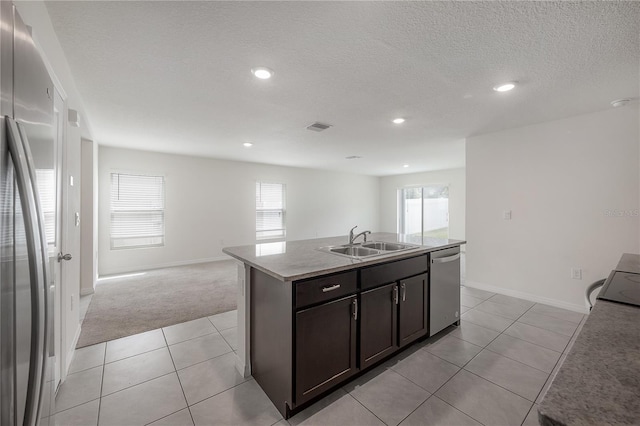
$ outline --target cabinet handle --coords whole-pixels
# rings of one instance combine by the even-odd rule
[[[398,295],[398,286],[396,285],[395,284],[393,289],[394,299],[394,303],[397,304],[398,304],[399,300]]]
[[[402,301],[405,302],[406,300],[406,285],[403,281],[403,283],[401,283],[402,293]]]
[[[337,289],[340,288],[340,284],[337,284],[333,285],[325,287],[322,288],[322,292],[324,293],[332,291]]]
[[[358,318],[358,304],[357,299],[354,299],[352,303],[353,305],[353,316],[354,320],[357,320]]]

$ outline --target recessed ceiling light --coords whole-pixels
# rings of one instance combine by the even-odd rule
[[[396,118],[391,121],[395,124],[401,124],[405,122],[405,119],[403,118]]]
[[[621,99],[615,100],[610,103],[612,106],[613,107],[618,108],[616,107],[621,107],[627,105],[630,101],[630,99],[624,98],[625,99]]]
[[[408,164],[404,164],[403,167],[403,168],[407,168],[410,166]]]
[[[499,92],[504,92],[512,90],[514,87],[515,89],[515,82],[508,82],[510,83],[506,83],[498,85],[493,87],[493,90]]]
[[[252,68],[251,71],[254,75],[256,77],[260,79],[267,79],[271,78],[274,74],[273,70],[270,69],[265,67],[255,67],[257,68]]]
[[[251,147],[252,145],[253,147],[253,144],[249,142],[245,142],[244,144],[243,142],[243,146],[247,148]]]

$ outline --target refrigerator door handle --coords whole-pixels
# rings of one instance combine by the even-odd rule
[[[26,137],[15,120],[5,115],[5,120],[7,124],[8,144],[15,171],[15,180],[21,202],[25,225],[31,291],[32,319],[31,347],[29,373],[24,420],[25,425],[35,426],[38,422],[40,412],[42,393],[44,382],[47,336],[47,326],[46,319],[47,311],[46,298],[47,255],[43,221],[37,193],[33,161]]]

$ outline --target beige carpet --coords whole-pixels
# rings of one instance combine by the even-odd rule
[[[98,282],[83,323],[77,347],[78,348],[179,323],[236,309],[237,295],[236,283],[237,279],[237,267],[233,260],[221,261],[147,271],[142,275],[102,280]]]

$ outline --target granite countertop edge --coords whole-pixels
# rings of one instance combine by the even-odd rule
[[[467,242],[463,240],[444,240],[434,245],[422,245],[409,242],[419,246],[414,249],[394,253],[390,253],[363,259],[351,259],[333,254],[318,251],[317,248],[332,245],[344,244],[344,237],[336,237],[334,238],[327,238],[293,241],[289,242],[296,244],[310,244],[316,242],[312,249],[306,249],[308,256],[328,256],[327,261],[331,264],[325,267],[321,266],[299,273],[281,273],[269,267],[268,262],[261,263],[259,260],[268,258],[268,256],[262,257],[243,255],[239,252],[251,249],[255,252],[255,247],[259,244],[223,248],[222,252],[232,257],[281,281],[297,281],[374,265],[396,260],[400,260],[425,254],[431,252],[459,246]],[[385,233],[374,233],[369,240],[384,241],[399,241],[397,234]],[[335,244],[327,243],[335,239]],[[287,252],[280,254],[286,256]]]

